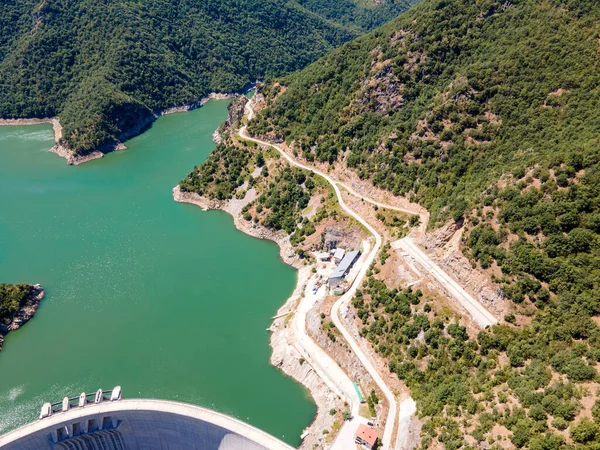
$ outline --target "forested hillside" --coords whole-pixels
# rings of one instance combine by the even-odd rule
[[[115,140],[122,131],[134,128],[155,110],[194,102],[210,92],[229,92],[239,90],[249,81],[266,76],[279,75],[302,68],[330,50],[384,20],[405,7],[406,3],[395,1],[388,9],[386,1],[371,8],[360,8],[352,2],[343,3],[338,11],[337,2],[325,0],[311,11],[298,3],[281,0],[244,0],[233,2],[218,0],[152,0],[141,2],[110,0],[10,0],[0,3],[0,118],[60,116],[65,143],[77,152],[84,153]],[[367,14],[378,16],[363,23],[360,18]],[[353,20],[336,20],[344,15]]]
[[[426,0],[392,22],[348,44],[299,73],[269,83],[264,89],[268,104],[249,128],[254,134],[284,138],[300,158],[326,164],[347,166],[364,180],[425,205],[432,212],[431,229],[452,221],[463,231],[462,250],[474,268],[487,272],[505,297],[511,311],[497,327],[471,334],[437,305],[417,293],[388,286],[376,276],[386,259],[384,254],[353,302],[362,323],[361,334],[389,361],[389,369],[409,385],[423,420],[422,448],[461,448],[600,449],[600,330],[598,323],[600,308],[600,2],[589,0]]]
[[[349,27],[354,27],[364,31],[372,29],[388,21],[407,9],[410,5],[418,2],[420,0],[391,0],[382,2],[371,0],[362,1],[350,0],[340,0],[333,2],[330,0],[298,0],[298,3],[307,9],[316,13],[326,18]]]
[[[600,83],[600,63],[598,42],[600,5],[592,0],[528,0],[502,1],[445,0],[424,2],[392,22],[363,37],[354,40],[301,72],[267,86],[265,92],[274,98],[283,84],[286,90],[253,127],[255,133],[271,131],[296,141],[307,159],[342,163],[356,170],[360,176],[399,195],[409,195],[431,209],[434,217],[460,216],[489,184],[513,169],[543,162],[559,163],[576,152],[582,160],[594,159],[597,151],[600,110],[598,106],[598,87]]]

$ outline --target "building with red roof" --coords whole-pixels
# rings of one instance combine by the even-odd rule
[[[356,431],[355,438],[355,442],[360,445],[362,445],[370,450],[374,449],[377,442],[378,435],[377,431],[370,427],[364,424],[360,424]]]

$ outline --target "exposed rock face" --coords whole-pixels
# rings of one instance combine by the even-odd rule
[[[20,308],[15,315],[3,321],[0,321],[0,350],[2,350],[4,339],[8,332],[16,330],[22,326],[32,318],[45,294],[45,292],[39,284],[33,286],[32,292],[26,302],[25,305]]]
[[[213,134],[213,141],[219,145],[223,140],[222,135],[233,130],[239,125],[240,121],[243,116],[245,111],[245,107],[249,100],[245,95],[237,95],[234,99],[228,106],[228,116],[226,120]]]
[[[284,142],[284,138],[282,134],[278,134],[273,133],[269,134],[252,134],[251,137],[268,142],[275,144],[281,144]]]
[[[349,248],[359,248],[361,241],[361,237],[358,233],[334,227],[327,227],[324,232],[324,249],[334,249],[338,247]]]
[[[249,100],[246,96],[240,95],[233,100],[228,106],[228,117],[224,125],[224,127],[228,129],[232,129],[236,127],[240,119],[244,116],[245,107]]]
[[[386,61],[375,64],[372,70],[376,72],[372,77],[364,82],[362,91],[356,102],[359,113],[364,113],[374,111],[384,115],[390,114],[400,109],[403,105],[404,101],[403,99],[404,85],[393,72],[393,66],[391,61]]]
[[[251,105],[254,111],[259,111],[266,106],[264,94],[260,93],[258,88],[259,88],[264,85],[261,85],[263,84],[257,86],[257,90],[255,94],[250,101],[251,101]]]
[[[486,275],[471,267],[470,263],[462,254],[457,251],[451,251],[444,254],[439,260],[441,267],[445,270],[453,275],[466,289],[471,291],[475,294],[476,298],[495,312],[504,306],[505,298],[500,288],[493,285]]]
[[[420,243],[445,271],[452,276],[468,291],[493,312],[498,315],[503,314],[506,304],[504,295],[498,286],[492,282],[490,276],[486,272],[473,268],[468,260],[462,253],[460,245],[463,230],[457,222],[451,221],[442,227],[424,236]]]
[[[85,155],[80,155],[76,154],[73,150],[62,144],[58,143],[52,147],[49,151],[58,155],[66,160],[68,165],[77,165],[82,164],[86,162],[104,157],[104,153],[97,151],[92,152]]]
[[[452,238],[457,231],[458,231],[458,227],[455,221],[450,221],[442,227],[435,230],[427,234],[427,237],[423,239],[420,243],[422,245],[427,249],[440,249],[444,247]]]

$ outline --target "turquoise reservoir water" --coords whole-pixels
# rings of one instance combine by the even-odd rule
[[[77,167],[67,166],[64,160],[47,151],[53,142],[51,126],[0,127],[0,281],[42,283],[48,294],[32,321],[19,330],[8,335],[0,359],[0,433],[36,418],[43,401],[60,401],[63,396],[121,385],[125,397],[149,397],[178,400],[209,407],[243,419],[295,445],[301,432],[315,414],[315,407],[304,388],[269,365],[268,327],[272,317],[291,292],[295,283],[295,271],[279,261],[276,244],[251,238],[236,230],[229,215],[221,212],[204,212],[196,206],[174,203],[170,190],[194,165],[203,161],[214,146],[210,135],[226,117],[226,102],[212,101],[194,112],[161,117],[148,132],[126,143],[129,149]]]

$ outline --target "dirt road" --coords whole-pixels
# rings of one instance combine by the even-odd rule
[[[380,235],[370,224],[346,205],[337,183],[326,174],[297,162],[279,146],[249,136],[245,125],[238,131],[241,138],[274,148],[292,165],[312,172],[320,176],[330,183],[334,190],[341,208],[365,227],[375,238],[375,244],[368,256],[349,290],[333,305],[331,316],[335,325],[345,338],[349,345],[383,393],[387,400],[389,408],[382,440],[383,450],[393,448],[392,439],[397,412],[397,405],[394,395],[385,383],[372,362],[362,350],[352,335],[339,318],[339,312],[342,305],[346,307],[360,285],[369,267],[380,249],[382,240]],[[254,116],[249,102],[247,108],[249,117]]]
[[[353,415],[358,415],[359,404],[359,400],[354,388],[352,380],[348,376],[330,356],[308,335],[306,325],[307,314],[318,300],[326,297],[326,286],[321,286],[315,294],[312,287],[316,284],[314,275],[308,280],[306,288],[292,320],[294,335],[297,341],[295,346],[306,360],[315,370],[332,391],[345,401],[349,403]],[[307,274],[311,271],[308,267],[301,270]]]
[[[484,328],[496,324],[498,321],[483,305],[476,300],[455,281],[430,259],[427,254],[417,247],[410,237],[406,237],[397,241],[392,244],[392,248],[400,248],[406,252],[416,262],[440,283],[468,312],[476,323]]]
[[[292,165],[312,172],[324,178],[333,188],[342,209],[366,228],[375,237],[375,245],[364,262],[350,289],[333,305],[331,315],[334,323],[385,396],[389,405],[388,415],[382,441],[384,450],[395,448],[399,450],[404,447],[404,439],[401,435],[406,432],[406,425],[416,409],[414,401],[410,398],[403,401],[401,414],[398,420],[398,432],[396,443],[392,443],[393,428],[396,420],[397,406],[395,397],[380,375],[369,357],[364,352],[339,318],[340,309],[347,309],[350,301],[361,284],[366,272],[376,256],[380,249],[382,241],[381,235],[364,219],[346,205],[340,191],[340,185],[352,195],[365,201],[383,208],[414,214],[419,214],[420,222],[419,233],[424,233],[427,227],[429,216],[426,212],[388,205],[373,200],[358,193],[348,185],[334,180],[325,173],[295,161],[284,149],[277,145],[258,139],[249,136],[245,125],[238,131],[241,138],[274,148]],[[460,302],[480,326],[485,327],[492,325],[498,322],[495,317],[438,266],[421,250],[416,246],[411,237],[407,236],[394,244],[404,250]],[[254,117],[254,112],[249,101],[246,106],[249,121]]]

